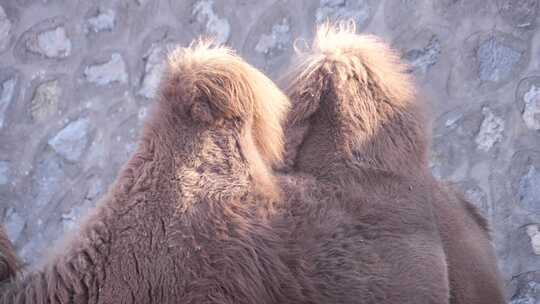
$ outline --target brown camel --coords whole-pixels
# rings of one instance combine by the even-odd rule
[[[336,190],[334,205],[341,204],[341,217],[334,216],[336,227],[341,227],[339,236],[344,239],[349,235],[357,236],[357,243],[348,243],[347,256],[337,258],[338,253],[322,249],[318,258],[335,263],[340,260],[344,268],[344,275],[334,290],[348,289],[347,280],[355,276],[352,259],[368,260],[360,270],[372,272],[367,285],[380,292],[382,300],[367,301],[363,303],[504,303],[502,287],[493,250],[490,243],[486,222],[472,205],[456,192],[441,185],[433,178],[427,167],[428,132],[423,117],[424,107],[415,96],[414,87],[404,65],[400,62],[398,54],[374,36],[355,34],[354,25],[341,24],[337,26],[326,25],[319,27],[311,52],[300,55],[300,62],[290,75],[288,92],[293,106],[286,132],[288,165],[293,164],[294,170],[314,177],[318,182]],[[385,284],[391,280],[384,276],[399,278],[393,285]],[[358,250],[357,255],[350,255],[353,250]],[[381,275],[381,268],[386,269],[386,273]]]
[[[337,31],[327,26],[320,28],[313,53],[306,56],[294,72],[290,94],[296,103],[291,118],[291,152],[298,150],[294,168],[301,174],[274,178],[269,168],[279,162],[282,148],[280,123],[287,105],[286,99],[267,78],[226,49],[202,44],[172,53],[152,117],[145,126],[138,148],[107,195],[85,222],[80,232],[66,241],[66,248],[42,269],[0,289],[0,303],[117,303],[351,303],[448,303],[450,294],[447,269],[450,265],[450,284],[454,284],[452,259],[445,256],[451,246],[441,240],[437,225],[440,213],[433,201],[451,193],[442,190],[428,173],[425,165],[426,133],[410,81],[393,52],[375,38],[357,36],[347,27]],[[455,200],[468,211],[473,210],[465,201]]]
[[[79,232],[65,240],[65,247],[40,270],[29,274],[17,281],[5,284],[0,290],[0,304],[40,303],[299,303],[301,295],[295,279],[284,262],[278,258],[283,250],[276,229],[270,227],[270,221],[279,204],[280,193],[270,169],[271,165],[280,160],[282,152],[282,121],[288,108],[288,100],[269,79],[224,47],[212,47],[207,43],[199,42],[189,48],[176,50],[169,56],[167,71],[163,76],[154,109],[145,125],[136,151],[123,168],[118,178],[92,214],[86,218]]]
[[[15,251],[5,231],[1,225],[0,228],[0,284],[5,281],[10,279],[14,279],[20,269],[20,263],[17,256]]]

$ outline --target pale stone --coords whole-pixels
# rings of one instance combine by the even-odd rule
[[[144,57],[145,65],[145,70],[140,90],[139,89],[138,94],[148,99],[150,99],[154,97],[160,82],[161,76],[163,72],[165,64],[164,61],[164,50],[162,46],[154,45]]]
[[[17,241],[20,237],[23,230],[26,224],[24,218],[17,212],[13,208],[8,209],[5,221],[5,229],[9,239],[13,242]]]
[[[526,227],[527,235],[528,235],[530,239],[531,245],[533,251],[535,255],[540,255],[540,235],[539,226],[537,225],[530,225]]]
[[[60,26],[60,27],[42,32],[37,35],[35,43],[30,43],[28,46],[29,50],[43,55],[49,58],[63,58],[68,57],[71,53],[72,45],[71,41],[67,35],[65,28]]]
[[[533,85],[528,92],[525,93],[523,97],[524,105],[524,109],[522,115],[522,117],[526,125],[529,129],[537,131],[540,130],[540,89]]]
[[[100,10],[96,16],[92,17],[87,20],[87,30],[95,32],[95,33],[105,31],[112,31],[115,25],[116,19],[116,15],[114,11],[110,9]]]
[[[218,44],[222,44],[227,42],[229,38],[230,34],[230,24],[226,18],[220,18],[215,12],[213,8],[214,2],[213,0],[201,0],[194,4],[192,12],[198,22],[205,25],[206,31],[210,35],[215,38],[215,42]]]
[[[476,137],[475,141],[478,149],[487,152],[497,143],[503,139],[504,124],[504,120],[500,117],[496,116],[488,107],[482,107],[482,113],[484,116],[484,120],[482,121],[480,129]]]
[[[59,102],[62,91],[58,80],[53,80],[40,84],[36,89],[33,97],[31,103],[31,114],[33,119],[40,122],[44,122],[53,115],[57,113],[59,106]]]
[[[86,80],[99,86],[105,86],[109,85],[113,83],[119,83],[123,84],[127,83],[128,77],[126,70],[126,66],[124,61],[122,57],[119,53],[113,53],[110,60],[104,63],[100,64],[91,65],[86,67],[84,73]]]
[[[54,194],[61,190],[63,186],[63,182],[65,175],[63,163],[59,157],[54,154],[50,153],[37,163],[37,167],[33,177],[34,183],[34,194],[35,200],[34,202],[35,206],[39,208],[44,206],[53,198]]]
[[[4,185],[8,184],[10,177],[11,170],[10,167],[10,162],[6,161],[0,161],[0,185]]]
[[[317,10],[316,15],[316,19],[317,23],[321,23],[327,20],[334,21],[341,21],[349,19],[353,19],[358,27],[364,26],[370,18],[372,9],[367,0],[320,0],[320,6]]]
[[[54,149],[54,151],[66,159],[73,162],[80,160],[80,159],[86,148],[88,141],[88,134],[90,126],[89,120],[84,118],[70,123],[48,142],[50,146]]]
[[[17,82],[15,78],[10,78],[2,83],[1,85],[0,98],[0,129],[4,126],[6,115],[7,110],[12,101],[15,91],[16,84]]]
[[[414,71],[418,70],[424,73],[432,66],[437,63],[441,53],[441,45],[439,39],[434,36],[423,49],[415,49],[408,52],[403,56],[405,61],[410,65],[410,70]]]
[[[493,37],[481,43],[477,51],[477,55],[479,63],[479,77],[481,80],[494,82],[503,81],[509,78],[515,65],[520,61],[522,54],[520,51],[515,49],[510,46],[503,44],[494,37]]]
[[[0,6],[0,51],[2,51],[8,47],[10,40],[10,36],[12,25],[12,24],[2,6]]]
[[[270,34],[263,34],[254,49],[259,53],[268,54],[274,51],[283,51],[290,42],[291,38],[290,31],[290,27],[287,19],[283,19],[281,23],[273,25]]]
[[[538,213],[540,213],[540,171],[535,167],[531,165],[528,169],[527,173],[520,178],[518,191],[519,199],[521,205],[528,210]]]

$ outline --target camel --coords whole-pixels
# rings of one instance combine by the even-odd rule
[[[334,189],[336,198],[332,204],[341,204],[341,216],[335,216],[336,226],[359,239],[342,251],[359,250],[357,255],[341,257],[341,261],[352,268],[352,259],[368,259],[373,272],[368,277],[381,292],[380,299],[361,303],[505,303],[494,251],[491,245],[486,221],[475,208],[456,189],[451,189],[435,180],[427,167],[428,132],[425,122],[425,105],[417,98],[412,80],[396,52],[374,35],[356,35],[354,24],[341,23],[337,25],[326,24],[319,27],[311,51],[299,54],[298,63],[289,73],[287,93],[291,99],[292,107],[286,129],[286,163],[294,171],[315,178],[318,183]],[[340,291],[353,287],[348,285],[346,274],[355,277],[354,271],[345,269],[344,277],[334,289]],[[400,280],[395,285],[386,284],[392,280],[377,272],[382,263],[389,273]],[[319,258],[331,261],[336,252],[322,250]],[[360,250],[364,246],[371,246],[373,259],[365,258]],[[329,197],[333,193],[322,193]]]
[[[9,239],[7,234],[1,225],[0,227],[0,285],[1,283],[11,279],[14,279],[21,268],[21,264],[17,256],[12,244]]]
[[[17,280],[4,284],[0,290],[0,304],[38,303],[299,303],[301,295],[295,279],[285,263],[277,257],[282,256],[278,233],[270,227],[272,217],[281,199],[281,193],[270,167],[282,158],[283,143],[281,125],[289,105],[286,96],[265,76],[227,48],[200,41],[187,48],[179,48],[170,54],[153,109],[143,128],[138,146],[103,199],[92,213],[87,216],[78,232],[66,238],[58,253],[43,263],[43,267]]]
[[[0,288],[0,303],[154,303],[467,303],[455,299],[470,299],[473,304],[480,290],[498,304],[498,278],[483,275],[496,273],[484,224],[469,202],[442,186],[430,175],[426,165],[427,133],[410,78],[394,52],[375,37],[356,35],[351,27],[343,26],[338,29],[326,25],[319,28],[313,48],[292,71],[288,94],[294,102],[288,119],[285,156],[295,173],[275,175],[270,168],[280,166],[284,147],[282,125],[287,112],[288,100],[272,82],[228,49],[199,42],[186,49],[178,49],[170,55],[153,112],[144,127],[138,147],[107,194],[84,222],[80,231],[65,240],[65,246],[42,268]],[[472,258],[451,239],[453,232],[462,237],[469,226],[452,226],[464,220],[478,232]],[[481,271],[477,278],[496,278],[485,282],[458,281],[471,278],[466,268]],[[465,219],[454,217],[463,206]]]

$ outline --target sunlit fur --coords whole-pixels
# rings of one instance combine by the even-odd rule
[[[270,164],[281,161],[283,149],[283,138],[282,123],[289,109],[289,102],[286,96],[276,87],[274,83],[258,70],[248,64],[239,57],[230,49],[225,47],[211,48],[211,41],[201,40],[193,44],[190,48],[178,49],[168,56],[168,70],[166,71],[164,84],[170,85],[175,83],[175,78],[181,78],[193,91],[187,93],[194,98],[207,97],[210,107],[216,111],[214,115],[230,118],[249,119],[253,120],[253,136],[261,153]],[[164,88],[164,90],[173,90],[176,88]]]
[[[354,26],[350,22],[336,25],[326,24],[319,27],[312,48],[299,54],[298,63],[288,76],[288,93],[292,103],[292,111],[289,117],[286,132],[288,169],[312,176],[322,185],[334,190],[323,193],[323,197],[337,196],[326,209],[331,210],[341,203],[347,205],[344,218],[356,213],[356,223],[349,228],[357,234],[381,241],[371,254],[385,256],[399,275],[389,278],[375,272],[371,275],[379,280],[379,287],[389,297],[376,303],[504,303],[501,281],[485,222],[474,207],[457,192],[440,184],[429,172],[426,154],[429,135],[424,119],[424,105],[415,95],[413,83],[397,53],[375,36],[356,34]],[[392,235],[392,241],[384,241],[386,235]],[[356,246],[363,248],[371,243],[366,242]],[[396,298],[390,300],[393,291],[397,291]],[[408,245],[400,247],[400,241]],[[354,245],[348,252],[354,252]],[[331,258],[322,254],[323,259]],[[383,258],[379,264],[385,265]]]
[[[65,244],[42,268],[0,288],[0,304],[45,303],[300,303],[301,293],[295,278],[280,257],[284,249],[278,239],[279,229],[270,228],[270,220],[276,212],[280,191],[270,170],[270,164],[280,161],[282,147],[281,122],[288,105],[287,98],[264,76],[225,47],[213,46],[206,42],[197,42],[188,48],[175,50],[170,56],[153,108],[146,122],[137,148],[108,192],[95,209],[83,222],[80,231],[65,240]]]
[[[17,257],[16,253],[4,229],[0,225],[0,286],[4,282],[10,279],[14,279],[20,269],[21,264]]]
[[[398,54],[375,36],[355,34],[354,23],[343,23],[338,26],[327,24],[319,26],[311,50],[299,54],[296,65],[289,74],[287,92],[294,104],[289,120],[290,124],[299,125],[310,118],[313,113],[320,108],[321,99],[332,99],[336,101],[320,111],[327,111],[339,131],[336,135],[347,139],[336,138],[341,144],[338,148],[349,156],[362,149],[363,162],[380,169],[409,170],[409,166],[416,166],[426,162],[426,144],[427,133],[423,126],[423,107],[415,98],[415,92],[411,77],[405,72],[407,67],[400,62]]]

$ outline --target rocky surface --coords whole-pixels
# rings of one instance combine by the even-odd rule
[[[5,80],[1,85],[0,90],[1,88],[0,99],[0,130],[4,125],[4,123],[6,119],[6,115],[8,107],[9,107],[13,98],[15,88],[16,84],[16,79],[12,78]]]
[[[193,5],[192,12],[193,15],[198,22],[203,25],[204,33],[209,36],[214,37],[216,43],[226,43],[229,39],[231,30],[229,22],[226,18],[222,18],[215,12],[214,7],[214,0],[200,0]]]
[[[504,125],[504,121],[502,118],[495,115],[493,113],[487,106],[482,109],[482,113],[484,116],[484,120],[483,120],[479,131],[476,137],[475,141],[477,144],[477,148],[484,151],[484,152],[488,152],[495,144],[501,141],[503,137]]]
[[[455,183],[492,223],[494,243],[504,277],[510,303],[540,303],[540,61],[539,2],[535,0],[360,0],[317,0],[313,1],[271,0],[168,0],[68,1],[0,0],[0,218],[21,255],[30,264],[64,232],[76,228],[82,215],[98,201],[135,145],[137,136],[160,79],[164,54],[175,44],[186,45],[201,33],[233,46],[249,61],[277,80],[289,65],[294,43],[300,50],[312,36],[315,24],[325,20],[354,19],[361,31],[378,34],[401,52],[425,97],[432,105],[433,140],[429,166],[438,178]]]
[[[70,123],[51,139],[48,142],[54,151],[66,159],[73,162],[79,161],[87,146],[88,140],[89,121],[83,118]]]
[[[50,117],[58,112],[59,108],[59,103],[62,89],[60,85],[58,80],[51,80],[53,81],[48,81],[41,84],[35,89],[33,98],[32,98],[30,111],[32,116],[33,120],[41,122],[47,122]]]
[[[0,6],[0,51],[2,51],[8,47],[11,29],[12,25],[3,7]]]
[[[60,58],[69,56],[71,52],[72,45],[70,40],[67,36],[66,31],[64,27],[59,27],[39,33],[34,40],[29,41],[27,48],[31,51],[45,56],[49,58]]]
[[[126,71],[126,66],[125,62],[122,57],[120,53],[113,53],[108,61],[87,66],[84,71],[84,76],[87,81],[92,83],[98,86],[105,86],[110,85],[116,82],[119,83],[127,83],[128,75]]]
[[[106,31],[112,31],[115,25],[116,20],[116,16],[114,11],[110,9],[103,10],[99,9],[96,14],[87,19],[87,31],[91,31],[95,33]]]

